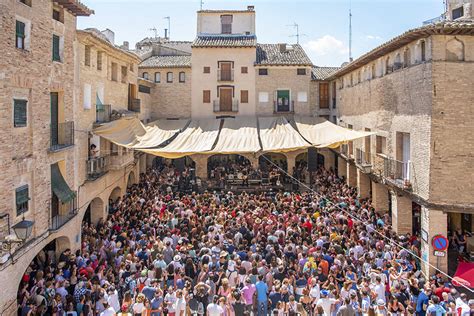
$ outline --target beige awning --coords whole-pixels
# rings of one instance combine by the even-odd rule
[[[323,118],[311,117],[303,117],[299,116],[295,118],[295,123],[298,130],[304,138],[316,147],[321,148],[325,147],[330,148],[336,148],[349,141],[375,134],[374,132],[355,131],[339,126],[328,121]]]
[[[257,119],[254,115],[254,117],[247,117],[225,118],[219,136],[217,143],[211,152],[212,153],[228,154],[251,153],[257,152],[261,150],[258,134]]]
[[[124,147],[133,149],[158,147],[173,137],[178,133],[186,128],[189,123],[189,119],[177,120],[159,120],[152,122],[145,126],[141,122],[137,117],[129,117],[113,121],[97,128],[93,132],[95,134],[104,138],[111,142]]]
[[[257,119],[259,123],[260,138],[262,146],[262,150],[265,152],[285,152],[312,147],[290,124],[285,117],[261,117]]]
[[[161,148],[151,149],[142,149],[141,151],[158,156],[161,156],[167,158],[178,158],[198,153],[207,153],[211,150],[217,139],[222,120],[220,119],[202,119],[200,120],[193,120],[185,130],[177,135],[167,146]]]

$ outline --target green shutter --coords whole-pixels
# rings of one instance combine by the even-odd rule
[[[22,22],[17,20],[16,23],[16,35],[19,36],[24,37],[25,35],[25,23]]]
[[[15,191],[16,206],[17,216],[18,216],[28,211],[28,201],[30,200],[29,195],[29,190],[28,185],[24,185],[24,186],[17,188]]]
[[[25,100],[19,100],[15,99],[14,102],[14,127],[25,127],[27,124],[27,101]]]
[[[60,61],[60,37],[56,35],[53,35],[53,61]]]

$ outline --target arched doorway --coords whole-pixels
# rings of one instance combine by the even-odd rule
[[[259,161],[260,172],[262,176],[262,184],[268,183],[274,186],[282,186],[283,184],[288,182],[286,174],[288,167],[287,157],[283,154],[279,153],[267,153],[260,156]]]
[[[135,174],[132,170],[129,174],[127,181],[127,188],[130,188],[133,184],[137,183],[136,180]]]
[[[242,155],[232,154],[216,154],[207,158],[207,166],[208,178],[211,183],[217,187],[222,189],[228,186],[237,185],[249,186],[249,180],[253,179],[255,175],[255,170],[253,170],[250,160]]]
[[[28,266],[21,277],[18,281],[18,306],[21,307],[27,300],[29,296],[25,293],[30,293],[39,282],[44,285],[47,280],[49,275],[55,276],[58,270],[66,271],[71,269],[74,262],[74,259],[70,256],[73,254],[71,250],[71,243],[68,237],[62,236],[51,241],[37,253]]]
[[[91,201],[91,202],[87,208],[85,213],[84,215],[83,222],[96,225],[102,217],[105,219],[106,215],[106,212],[104,203],[101,198],[97,197]]]

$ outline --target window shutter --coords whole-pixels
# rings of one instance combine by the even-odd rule
[[[27,101],[25,100],[14,100],[14,127],[23,127],[27,125]]]
[[[53,35],[53,61],[60,61],[60,48],[59,50],[60,42],[60,37],[56,35]]]
[[[24,37],[25,35],[25,23],[24,23],[20,21],[16,21],[16,32],[17,36],[19,36]]]
[[[243,103],[248,103],[248,90],[241,90],[241,98],[240,102]]]
[[[25,186],[20,187],[15,190],[15,196],[16,204],[17,216],[28,211],[28,201],[30,200],[29,195],[29,190],[28,185],[23,185]]]

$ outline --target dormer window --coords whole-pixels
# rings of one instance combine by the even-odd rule
[[[233,16],[231,15],[221,15],[221,33],[224,34],[232,34],[232,26]]]

